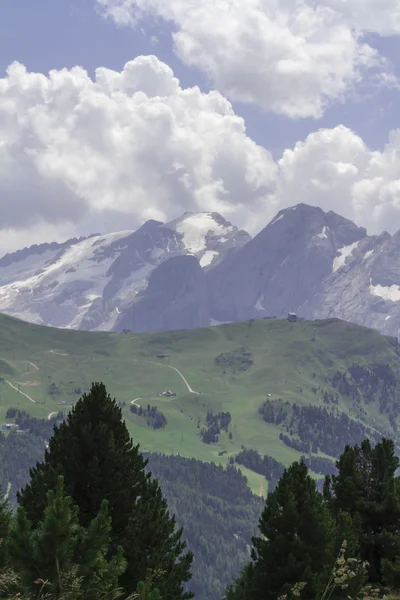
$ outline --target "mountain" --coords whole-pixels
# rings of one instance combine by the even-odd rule
[[[239,230],[216,213],[186,213],[180,218],[165,224],[155,221],[148,221],[136,231],[125,231],[103,235],[93,235],[87,238],[69,240],[63,244],[45,244],[30,247],[0,259],[0,310],[34,323],[65,328],[92,330],[111,330],[131,304],[138,293],[146,289],[151,272],[169,258],[185,255],[194,255],[205,272],[247,242],[251,237],[245,232]]]
[[[321,208],[301,204],[282,210],[254,239],[216,213],[187,213],[168,223],[149,220],[137,230],[70,240],[62,244],[44,244],[25,249],[0,259],[0,311],[34,323],[73,329],[115,331],[126,329],[138,332],[174,329],[188,329],[269,316],[284,317],[291,311],[306,319],[338,318],[374,328],[384,334],[397,336],[400,326],[400,231],[392,236],[385,232],[380,235],[368,235],[365,229],[332,212],[324,212]]]
[[[366,230],[333,213],[325,213],[320,209],[301,204],[295,207],[281,211],[262,231],[233,257],[228,258],[208,274],[208,281],[210,292],[210,312],[212,317],[218,321],[230,321],[267,316],[286,316],[289,311],[296,311],[303,315],[302,309],[321,289],[322,283],[339,263],[340,257],[344,257],[352,246],[367,236]]]
[[[365,229],[332,212],[326,213],[319,208],[301,204],[281,211],[263,230],[236,253],[234,257],[229,257],[207,274],[210,301],[209,308],[210,315],[214,320],[222,322],[269,316],[285,317],[288,312],[295,312],[306,319],[338,318],[374,328],[385,334],[397,336],[400,326],[400,231],[391,237],[386,231],[378,236],[368,236]]]

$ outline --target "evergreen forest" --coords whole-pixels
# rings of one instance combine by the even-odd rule
[[[109,396],[103,383],[94,383],[65,418],[61,412],[46,424],[18,412],[12,415],[21,425],[21,432],[10,431],[0,437],[1,480],[3,484],[0,506],[0,596],[6,598],[109,599],[188,600],[192,598],[228,600],[284,600],[298,597],[317,600],[394,597],[400,588],[400,492],[399,461],[393,441],[384,437],[378,441],[366,438],[356,445],[346,445],[333,468],[326,474],[321,492],[310,474],[307,456],[285,468],[270,458],[244,449],[235,462],[249,465],[273,483],[265,500],[254,496],[234,463],[225,468],[182,457],[143,453],[129,436],[119,404]]]

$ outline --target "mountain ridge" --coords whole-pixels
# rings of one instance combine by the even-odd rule
[[[61,245],[41,245],[40,252],[34,246],[31,255],[25,249],[16,261],[0,259],[0,310],[32,322],[67,328],[100,331],[131,329],[135,331],[199,327],[268,316],[285,317],[289,311],[308,319],[335,317],[374,328],[384,334],[397,336],[400,326],[400,234],[368,235],[366,230],[332,211],[325,212],[318,207],[299,204],[282,210],[253,238],[227,221],[217,213],[187,213],[167,223],[148,221],[136,230],[72,240]],[[164,278],[165,292],[174,288],[179,297],[179,303],[171,296],[169,304],[162,301],[163,291],[159,278],[157,307],[163,314],[153,322],[142,307],[155,303],[154,287],[148,285],[155,269],[170,274]],[[169,261],[181,256],[193,256],[203,273],[194,267],[187,270],[187,283]],[[196,289],[189,283],[195,269],[198,273]],[[179,305],[185,308],[179,321]],[[177,316],[170,322],[171,309]]]

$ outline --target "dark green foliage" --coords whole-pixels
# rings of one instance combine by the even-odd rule
[[[206,429],[204,427],[200,432],[200,436],[203,442],[207,444],[213,443],[217,443],[219,439],[218,436],[220,432],[220,429],[218,424],[215,423]]]
[[[259,412],[266,422],[281,426],[287,433],[280,433],[280,438],[284,444],[306,454],[322,452],[330,456],[337,458],[343,450],[346,444],[359,443],[368,436],[377,443],[382,438],[379,434],[335,408],[320,407],[311,405],[303,406],[280,400],[273,401],[267,400],[261,405]]]
[[[36,595],[39,582],[44,592],[56,597],[67,592],[71,579],[79,583],[80,597],[93,600],[99,598],[114,600],[118,591],[118,580],[127,566],[122,554],[122,547],[113,555],[105,559],[110,543],[111,520],[108,514],[106,501],[101,503],[99,514],[85,528],[79,525],[78,509],[73,503],[71,498],[65,495],[63,478],[59,477],[55,491],[49,491],[47,495],[47,504],[41,521],[35,527],[28,519],[24,508],[19,508],[10,528],[7,545],[8,555],[8,563],[19,576],[23,592]]]
[[[235,458],[236,462],[264,476],[269,481],[279,480],[285,469],[284,465],[272,457],[265,454],[263,458],[257,451],[244,449]]]
[[[159,429],[165,427],[167,424],[167,420],[163,412],[154,406],[147,405],[147,408],[143,409],[142,407],[138,408],[135,404],[132,404],[130,408],[131,412],[138,414],[140,409],[140,415],[147,419],[146,420],[147,424],[154,429]]]
[[[196,600],[220,600],[226,584],[234,580],[243,564],[249,558],[248,547],[251,542],[251,538],[256,532],[257,524],[262,507],[259,500],[250,492],[245,479],[234,467],[227,470],[212,464],[176,456],[146,454],[150,464],[146,467],[159,481],[171,512],[176,515],[178,525],[184,528],[183,537],[188,543],[190,550],[195,551],[190,588],[196,593]],[[29,470],[35,463],[43,460],[45,448],[43,439],[27,433],[22,434],[10,433],[8,437],[3,436],[3,440],[10,444],[7,454],[0,452],[1,461],[0,480],[6,490],[8,481],[12,482],[11,493],[11,504],[16,503],[13,491],[26,485],[29,479]]]
[[[6,417],[8,420],[13,419],[15,423],[21,431],[28,431],[32,434],[40,437],[48,441],[53,432],[55,422],[61,422],[64,418],[64,413],[60,410],[53,420],[39,419],[31,416],[26,411],[22,411],[15,408],[9,408],[6,413]]]
[[[315,456],[311,455],[309,456],[302,456],[301,459],[306,465],[309,469],[317,473],[324,475],[332,475],[337,473],[337,469],[334,461],[323,457]]]
[[[303,582],[307,584],[302,594],[302,598],[315,598],[317,592],[327,580],[327,574],[334,558],[335,535],[334,522],[305,465],[301,463],[295,463],[284,472],[275,490],[268,495],[265,508],[261,516],[259,528],[262,537],[254,538],[252,555],[253,565],[244,570],[236,585],[228,590],[228,600],[250,599],[255,600],[275,600],[282,594],[288,593],[295,583]]]
[[[157,567],[166,572],[162,580],[156,582],[164,600],[192,597],[184,592],[181,584],[190,578],[189,569],[192,557],[190,553],[183,554],[184,546],[180,541],[180,532],[175,532],[175,520],[169,516],[156,481],[152,481],[145,473],[145,463],[138,446],[134,446],[122,417],[121,410],[108,394],[103,383],[95,383],[89,394],[84,394],[68,415],[66,421],[55,427],[44,461],[32,469],[30,482],[18,496],[19,504],[25,508],[27,517],[36,526],[43,517],[47,492],[54,489],[59,475],[64,477],[65,489],[79,508],[79,523],[86,528],[99,511],[103,500],[107,500],[112,521],[111,544],[112,552],[121,544],[127,563],[127,569],[120,582],[126,592],[134,592],[139,581],[146,579],[147,569]]]
[[[202,428],[200,432],[200,436],[203,442],[209,444],[218,442],[218,435],[220,434],[221,430],[228,431],[229,424],[231,423],[231,414],[228,412],[220,412],[215,414],[211,411],[207,411],[206,419],[205,420],[206,428]]]
[[[10,497],[11,506],[15,506],[16,494],[27,482],[29,474],[29,469],[38,461],[42,460],[45,449],[45,441],[43,438],[26,433],[19,433],[12,431],[6,436],[0,433],[0,482],[5,491],[10,483],[11,486]]]
[[[282,433],[280,433],[279,438],[283,443],[289,447],[296,449],[297,451],[307,453],[307,454],[311,452],[311,446],[310,442],[307,442],[292,438]]]
[[[148,468],[159,481],[171,512],[176,515],[179,525],[183,527],[183,536],[194,555],[192,571],[194,576],[189,586],[195,594],[196,600],[221,600],[226,585],[237,577],[244,563],[248,560],[251,541],[257,530],[257,524],[262,508],[261,502],[249,490],[245,477],[234,467],[223,468],[219,466],[177,456],[168,456],[160,454],[145,454],[149,459]]]
[[[377,402],[381,413],[397,418],[400,408],[400,391],[397,385],[397,376],[388,364],[362,365],[354,364],[344,372],[338,371],[332,380],[332,386],[339,391],[339,393],[350,398],[356,405],[362,402],[369,404],[373,402]]]
[[[209,427],[214,424],[218,424],[219,428],[223,430],[228,431],[228,427],[232,420],[230,412],[219,412],[215,414],[211,411],[207,411],[206,420],[206,425]]]
[[[338,475],[331,478],[327,477],[324,488],[324,496],[334,515],[342,511],[348,513],[352,518],[354,530],[358,532],[358,539],[361,558],[369,562],[369,581],[374,584],[386,581],[399,583],[397,558],[400,554],[400,489],[399,480],[394,477],[400,461],[394,454],[394,445],[392,441],[384,439],[373,448],[369,440],[364,440],[360,446],[347,446],[337,463]]]
[[[289,409],[286,407],[290,407],[290,404],[287,400],[284,404],[281,400],[275,401],[266,400],[259,409],[259,413],[263,416],[263,420],[268,423],[273,423],[278,425],[287,420]]]
[[[240,348],[226,353],[222,353],[215,358],[215,364],[218,366],[223,367],[224,371],[228,370],[232,373],[236,373],[236,371],[242,372],[248,370],[254,363],[252,359],[252,353],[244,346]]]
[[[8,500],[5,497],[1,488],[0,489],[0,569],[5,568],[6,564],[6,541],[8,534],[9,527],[11,519],[11,512]]]

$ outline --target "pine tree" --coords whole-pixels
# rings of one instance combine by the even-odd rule
[[[373,448],[368,440],[364,440],[360,446],[347,446],[337,462],[338,475],[326,480],[325,489],[325,497],[330,496],[330,507],[336,517],[340,511],[349,514],[355,526],[353,530],[357,532],[361,559],[369,563],[368,581],[374,584],[397,578],[396,556],[400,554],[400,486],[394,474],[399,465],[399,460],[394,453],[394,443],[390,440],[384,439]]]
[[[30,472],[30,482],[18,496],[19,503],[25,509],[27,518],[37,525],[43,517],[47,492],[55,488],[58,474],[64,477],[65,489],[79,508],[79,523],[86,527],[100,509],[103,499],[108,501],[111,520],[111,550],[115,552],[118,545],[122,546],[127,563],[127,570],[120,579],[120,583],[126,593],[135,592],[138,582],[146,580],[148,569],[158,569],[164,573],[155,583],[164,600],[186,600],[192,597],[192,593],[184,592],[182,584],[190,579],[191,552],[184,553],[186,544],[180,541],[181,531],[175,531],[175,520],[169,516],[157,481],[153,481],[145,471],[146,464],[138,445],[134,446],[117,403],[107,393],[103,383],[94,383],[89,394],[84,394],[68,415],[66,421],[56,426],[43,462],[36,465]]]
[[[118,595],[118,580],[126,567],[121,548],[107,561],[105,557],[110,541],[109,534],[111,527],[111,520],[107,513],[107,501],[102,502],[99,513],[86,528],[79,525],[78,508],[73,504],[72,499],[65,494],[63,478],[59,477],[55,491],[49,491],[47,495],[47,506],[44,512],[44,518],[36,527],[29,521],[24,508],[20,507],[11,525],[7,544],[8,548],[8,562],[19,575],[23,591],[28,594],[37,593],[39,588],[53,597],[65,596],[75,584],[79,592],[79,597],[94,600],[100,597],[112,600]]]
[[[259,527],[262,537],[253,539],[252,558],[254,562],[253,567],[247,567],[238,583],[237,589],[234,594],[232,588],[228,590],[228,599],[275,600],[282,594],[288,593],[295,583],[303,582],[307,584],[302,595],[305,598],[315,598],[316,593],[325,581],[333,559],[335,531],[334,523],[313,479],[309,475],[305,463],[295,463],[285,471],[274,491],[268,495],[265,508],[262,514]]]
[[[0,568],[4,568],[6,564],[6,540],[11,519],[11,511],[8,500],[0,488]]]

